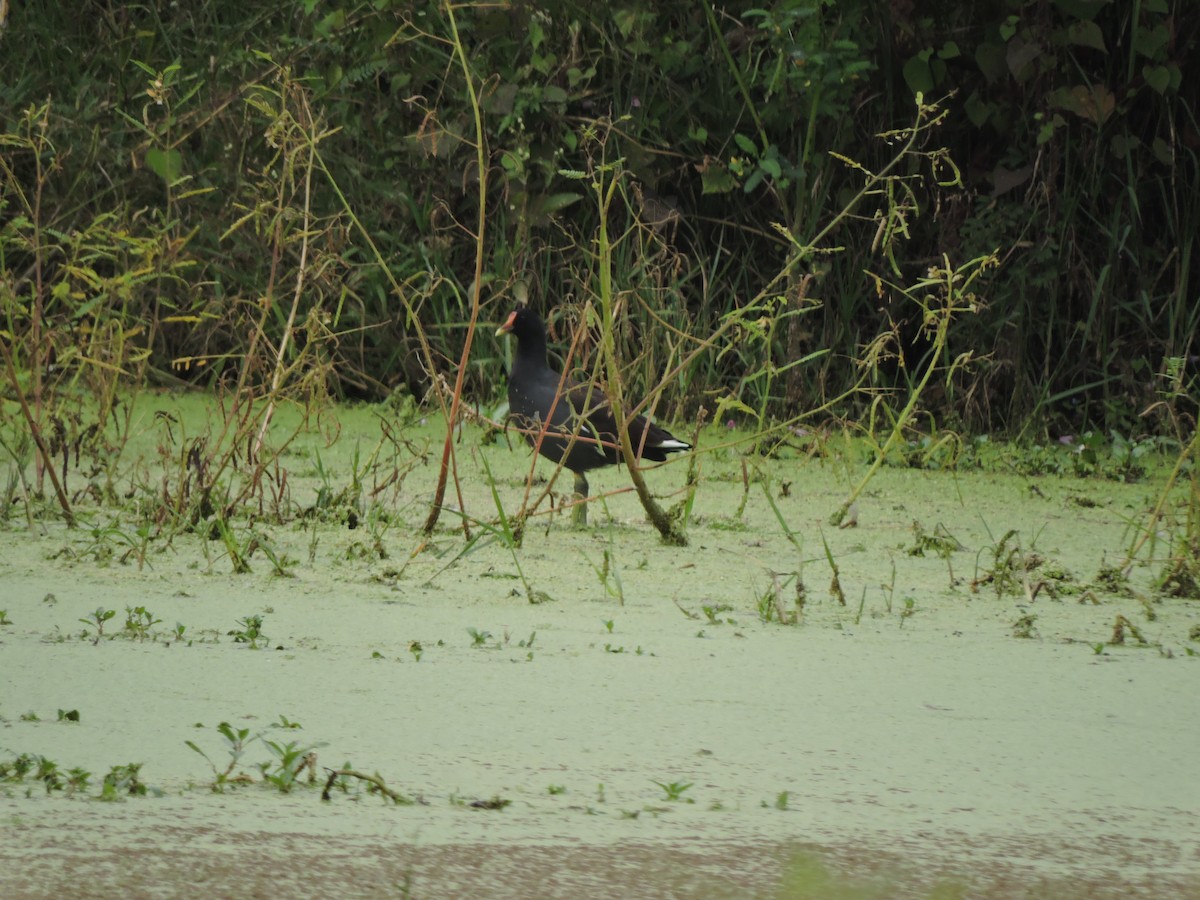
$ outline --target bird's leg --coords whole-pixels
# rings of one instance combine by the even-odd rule
[[[586,477],[582,472],[575,473],[574,482],[574,491],[578,502],[573,511],[573,522],[577,525],[583,526],[587,524],[587,508],[586,501],[589,491],[589,486]]]

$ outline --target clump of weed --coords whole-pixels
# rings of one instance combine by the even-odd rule
[[[761,622],[768,623],[775,622],[782,625],[795,625],[799,623],[803,604],[803,588],[798,573],[781,580],[779,574],[771,573],[771,582],[763,591],[755,591],[755,608]],[[794,605],[789,609],[788,604],[784,597],[784,591],[787,581],[795,579],[797,590]]]
[[[1125,645],[1127,633],[1140,645],[1147,646],[1149,642],[1144,637],[1139,629],[1127,618],[1123,615],[1117,615],[1109,644],[1116,646]]]
[[[268,643],[268,638],[262,630],[265,614],[248,615],[242,619],[237,620],[238,628],[228,631],[228,635],[233,637],[236,643],[247,643],[251,649],[258,649],[260,645]]]
[[[185,740],[185,745],[204,758],[212,769],[214,776],[211,788],[214,792],[223,792],[227,785],[250,782],[249,777],[243,774],[235,777],[233,773],[239,764],[249,744],[258,739],[258,735],[251,737],[249,728],[236,729],[227,722],[221,722],[217,727],[217,731],[225,741],[228,760],[224,768],[220,768],[196,743],[190,740]]]
[[[924,557],[928,554],[932,554],[942,559],[948,559],[951,554],[966,549],[941,523],[937,524],[932,531],[927,531],[919,521],[913,520],[912,529],[914,537],[913,542],[905,551],[907,555],[915,557]]]
[[[130,763],[123,765],[113,766],[104,778],[100,798],[105,801],[113,802],[128,796],[145,796],[152,790],[139,778],[143,763]]]
[[[702,611],[708,624],[714,625],[727,624],[736,624],[732,618],[722,618],[722,614],[732,611],[732,607],[726,604],[711,604],[700,606]]]
[[[160,624],[161,620],[154,617],[152,613],[143,606],[131,607],[126,605],[126,620],[124,626],[124,635],[129,638],[141,642],[150,634],[150,629],[155,625]]]
[[[1009,595],[1023,596],[1032,601],[1043,589],[1052,597],[1081,593],[1085,588],[1074,581],[1073,575],[1060,564],[1031,549],[1026,550],[1022,547],[1017,530],[1011,529],[991,547],[992,565],[981,574],[977,574],[970,584],[972,592],[978,592],[980,587],[991,584],[998,597]]]
[[[694,783],[679,781],[667,782],[653,781],[664,793],[664,799],[668,801],[675,802],[681,801],[687,803],[694,803],[694,799],[684,796],[685,792],[692,788]]]
[[[307,773],[306,783],[311,785],[315,782],[317,762],[316,746],[303,746],[294,741],[285,743],[263,739],[262,741],[275,759],[258,764],[264,781],[282,793],[289,793],[299,781],[301,774]]]
[[[235,775],[246,753],[254,743],[260,742],[273,758],[253,764],[259,771],[262,784],[268,785],[283,793],[288,793],[299,783],[302,775],[307,775],[305,783],[312,785],[316,778],[317,757],[315,751],[320,745],[302,745],[295,741],[285,742],[269,740],[261,732],[252,735],[249,728],[235,728],[227,722],[222,722],[215,728],[223,740],[227,759],[222,767],[193,741],[185,739],[185,745],[201,756],[208,762],[214,776],[210,786],[214,792],[223,792],[227,786],[254,784],[254,778],[244,770]],[[301,728],[300,724],[281,715],[279,721],[272,726],[292,730]]]
[[[10,760],[0,760],[0,783],[15,784],[40,782],[47,794],[61,792],[65,795],[86,794],[91,786],[92,772],[77,766],[65,769],[56,761],[38,754],[23,753],[13,755]],[[162,792],[145,784],[139,776],[143,763],[130,763],[123,765],[113,766],[103,780],[99,799],[109,801],[121,799],[126,796],[145,796],[149,794],[160,796]]]
[[[1158,590],[1166,596],[1184,599],[1200,599],[1200,536],[1192,536],[1180,539],[1176,544],[1176,549],[1165,564],[1159,579]]]
[[[1092,583],[1093,589],[1106,593],[1122,597],[1132,597],[1134,593],[1130,585],[1128,572],[1118,565],[1112,565],[1102,562]]]
[[[1035,626],[1037,616],[1033,614],[1025,614],[1018,619],[1012,626],[1011,630],[1013,637],[1024,639],[1031,639],[1035,637],[1037,633]]]

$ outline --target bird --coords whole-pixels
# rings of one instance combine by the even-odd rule
[[[517,306],[496,331],[496,336],[513,335],[517,344],[508,381],[509,415],[524,432],[527,440],[543,457],[572,471],[574,475],[574,491],[583,500],[590,494],[586,473],[592,469],[617,464],[621,459],[616,420],[606,395],[600,387],[564,377],[548,365],[546,329],[542,319],[528,306]],[[691,451],[691,446],[641,415],[627,418],[626,425],[634,453],[642,459],[662,463],[670,454]],[[575,521],[586,524],[586,502],[575,507]]]

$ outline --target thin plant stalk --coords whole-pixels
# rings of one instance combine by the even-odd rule
[[[475,244],[475,267],[469,321],[456,375],[446,426],[446,433],[435,495],[422,531],[427,536],[431,534],[439,517],[451,468],[456,467],[453,447],[455,430],[462,401],[462,391],[480,310],[485,247],[484,243],[487,212],[488,173],[486,140],[479,100],[474,79],[458,29],[453,4],[448,0],[443,1],[452,33],[454,49],[463,73],[466,88],[473,115],[476,154],[478,219],[474,236]],[[460,509],[463,502],[459,491]]]

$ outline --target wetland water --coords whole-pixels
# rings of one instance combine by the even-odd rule
[[[568,515],[533,518],[516,553],[486,530],[469,545],[449,510],[425,550],[413,557],[436,478],[441,428],[408,428],[410,442],[431,452],[368,511],[230,523],[244,542],[255,531],[288,575],[281,578],[263,549],[248,556],[251,573],[235,575],[223,544],[188,532],[150,543],[136,566],[136,511],[82,508],[80,529],[11,514],[0,552],[0,760],[31,753],[92,774],[88,789],[47,791],[32,775],[1,783],[0,895],[11,897],[118,895],[620,897],[1175,897],[1200,896],[1200,727],[1195,634],[1200,603],[1150,596],[1154,567],[1135,566],[1128,587],[1099,584],[1100,566],[1120,561],[1157,485],[885,468],[858,503],[856,528],[832,529],[826,522],[866,467],[858,460],[786,458],[761,464],[793,542],[755,484],[743,504],[742,463],[733,451],[704,456],[686,548],[663,547],[630,492],[593,503],[587,530],[572,529]],[[339,409],[337,441],[302,435],[282,457],[294,507],[305,508],[349,485],[356,445],[361,465],[381,433],[372,409]],[[531,459],[524,444],[483,443],[469,426],[456,447],[466,515],[499,527],[483,454],[508,514],[519,508]],[[163,408],[202,428],[203,399],[147,396],[135,425],[151,482]],[[284,794],[263,780],[279,763],[268,743],[315,749],[320,783]],[[355,780],[322,803],[323,770],[348,764],[420,803],[395,807]],[[134,762],[150,794],[98,801],[105,772]],[[209,789],[231,758],[220,722],[255,736],[230,772],[254,783]],[[676,494],[685,482],[686,460],[647,474],[658,494]],[[625,472],[609,468],[591,477],[595,494],[625,486]],[[951,535],[955,549],[917,546],[921,533]],[[1022,564],[1001,592],[996,556]],[[1141,638],[1110,644],[1120,615]],[[81,620],[112,609],[103,638]],[[828,544],[846,605],[832,595]],[[521,575],[543,603],[529,604]]]

